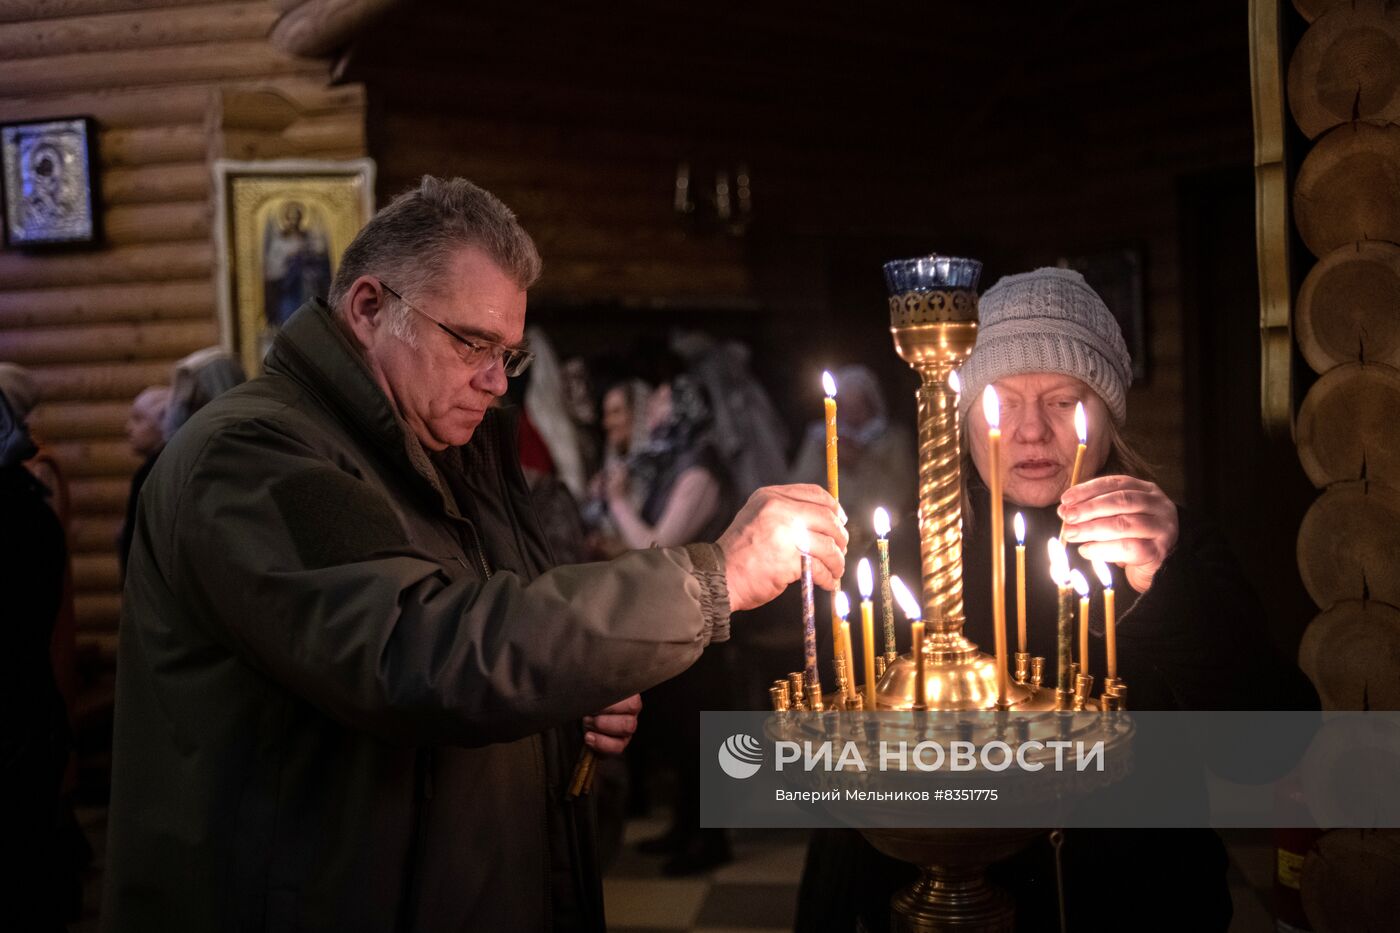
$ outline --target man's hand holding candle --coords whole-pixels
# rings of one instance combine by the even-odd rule
[[[810,483],[761,488],[752,495],[717,543],[725,554],[725,570],[731,608],[736,611],[754,608],[772,600],[801,575],[800,553],[791,530],[795,524],[807,528],[815,584],[831,591],[844,572],[844,560],[849,537],[845,529],[845,516],[837,502],[823,489]]]

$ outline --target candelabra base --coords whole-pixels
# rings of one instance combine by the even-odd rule
[[[916,829],[864,830],[871,844],[886,855],[917,865],[922,875],[914,884],[896,893],[891,900],[891,929],[897,933],[1011,933],[1014,929],[1014,904],[1010,896],[987,881],[985,868],[1020,851],[1046,831],[1030,829],[944,829],[935,831]]]

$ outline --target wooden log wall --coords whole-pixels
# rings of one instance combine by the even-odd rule
[[[54,451],[72,488],[73,516],[69,529],[79,640],[110,654],[121,607],[115,541],[136,459],[126,446],[123,427],[131,400],[144,386],[168,383],[172,362],[220,339],[216,314],[211,159],[354,158],[365,155],[363,90],[353,86],[329,88],[328,63],[294,56],[268,39],[284,11],[268,0],[13,0],[0,6],[0,121],[91,115],[97,122],[96,156],[105,240],[98,248],[57,252],[0,251],[0,358],[32,369],[44,394],[30,421],[35,436]]]
[[[1297,552],[1302,581],[1321,612],[1305,630],[1299,661],[1329,709],[1400,709],[1400,518],[1400,305],[1400,9],[1385,0],[1295,0],[1295,6],[1310,23],[1288,64],[1287,97],[1294,121],[1312,143],[1299,168],[1293,195],[1294,220],[1303,243],[1317,260],[1305,278],[1296,301],[1296,332],[1304,361],[1320,376],[1307,393],[1297,416],[1296,439],[1304,471],[1321,492],[1299,529]],[[1400,832],[1339,830],[1325,834],[1305,859],[1301,882],[1304,907],[1314,928],[1324,933],[1393,927],[1396,899],[1375,896],[1390,886],[1399,863]]]

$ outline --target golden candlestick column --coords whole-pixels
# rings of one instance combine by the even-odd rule
[[[1003,481],[1001,473],[1001,457],[1000,404],[995,388],[990,384],[985,387],[982,400],[984,413],[988,426],[988,461],[990,476],[991,549],[991,576],[995,655],[996,709],[1008,709],[1007,662],[1007,637],[1005,611],[1005,565]]]
[[[1117,676],[1115,596],[1111,572],[1107,564],[1101,561],[1096,560],[1091,563],[1104,588],[1103,599],[1105,622],[1106,678],[1110,680],[1116,680]]]
[[[868,558],[862,558],[858,564],[857,573],[858,587],[862,598],[861,603],[863,650],[864,691],[866,708],[872,711],[876,710],[876,696],[873,607],[872,601],[873,583],[871,566]]]

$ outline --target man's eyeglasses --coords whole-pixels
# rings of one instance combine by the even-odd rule
[[[436,325],[464,348],[461,354],[464,363],[470,366],[487,365],[499,359],[507,376],[514,377],[524,372],[533,360],[534,354],[528,350],[510,347],[499,343],[481,338],[471,338],[460,335],[442,322],[413,305],[398,292],[381,279],[380,284],[410,309]]]

